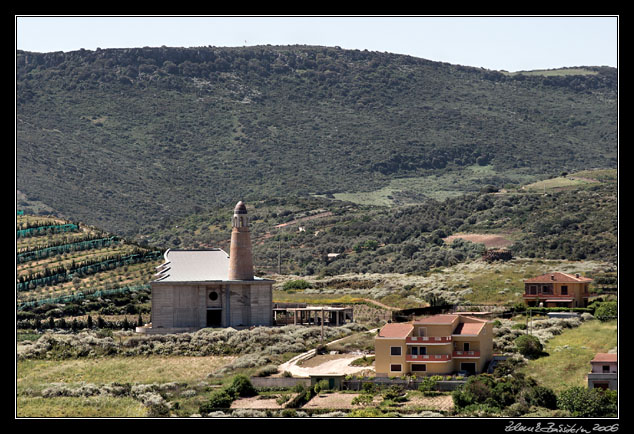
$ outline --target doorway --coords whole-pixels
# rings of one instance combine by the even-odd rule
[[[460,363],[461,371],[465,371],[469,374],[467,375],[475,375],[476,373],[476,364],[474,363]]]
[[[221,327],[222,309],[207,309],[206,327]]]

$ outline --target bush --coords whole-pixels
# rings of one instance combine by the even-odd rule
[[[549,409],[554,410],[558,408],[557,401],[557,397],[555,393],[550,389],[546,387],[542,386],[535,386],[527,390],[525,397],[528,405],[531,406],[541,407]]]
[[[282,289],[286,291],[288,290],[299,289],[307,289],[311,287],[310,283],[305,280],[301,279],[296,279],[298,280],[293,280],[285,282]]]
[[[436,383],[436,379],[432,377],[425,377],[421,382],[418,387],[418,390],[427,396],[434,395],[435,393]]]
[[[609,390],[591,389],[579,386],[575,386],[568,389],[561,393],[558,399],[558,408],[569,411],[573,417],[607,417],[616,416],[617,410],[617,392]]]
[[[543,350],[543,346],[538,338],[531,335],[525,334],[520,336],[515,340],[515,344],[519,352],[524,356],[528,358],[535,358],[542,354]]]
[[[328,380],[321,380],[317,382],[314,387],[314,392],[317,394],[321,392],[322,391],[328,390],[330,389]]]
[[[249,397],[258,395],[257,391],[250,381],[248,377],[244,375],[236,375],[233,379],[231,385],[227,387],[227,393],[235,397]]]
[[[215,390],[217,391],[212,392],[208,401],[199,407],[199,412],[202,414],[206,414],[212,412],[213,410],[230,408],[231,405],[234,399],[234,397],[228,393],[225,389]]]
[[[618,314],[618,309],[617,302],[603,302],[596,308],[595,313],[595,318],[603,322],[606,321],[617,318]]]

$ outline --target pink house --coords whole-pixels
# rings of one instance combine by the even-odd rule
[[[597,353],[591,362],[592,369],[588,376],[588,388],[598,388],[616,390],[618,389],[618,358],[616,353]]]

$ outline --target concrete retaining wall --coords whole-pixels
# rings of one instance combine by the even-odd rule
[[[305,386],[310,386],[311,379],[306,378],[280,377],[251,377],[251,382],[255,388],[274,387],[293,387],[298,384],[301,384]]]

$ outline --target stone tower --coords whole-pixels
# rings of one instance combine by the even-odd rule
[[[230,249],[230,257],[228,277],[229,280],[253,280],[254,278],[252,251],[246,206],[242,201],[239,201],[235,207],[232,222],[232,229]]]

